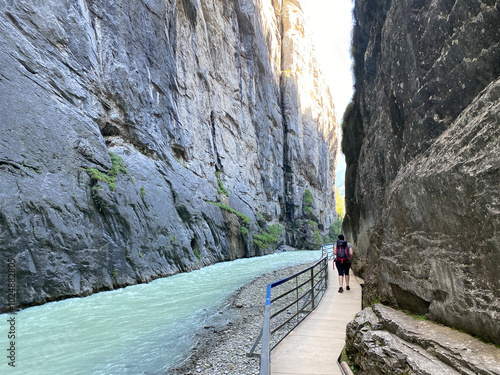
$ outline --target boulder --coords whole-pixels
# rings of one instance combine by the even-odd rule
[[[404,374],[423,375],[440,374],[447,375],[500,374],[500,349],[491,344],[487,344],[465,333],[405,313],[380,304],[362,310],[347,326],[346,351],[350,359],[358,370],[357,374],[361,375],[366,374],[394,375]]]

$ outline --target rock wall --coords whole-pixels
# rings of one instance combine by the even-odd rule
[[[346,332],[346,350],[352,362],[358,369],[357,374],[376,375],[408,374],[419,375],[435,374],[462,375],[482,374],[495,375],[500,374],[500,350],[493,345],[485,343],[462,332],[423,319],[419,316],[412,316],[379,304],[363,309],[348,325]]]
[[[313,213],[325,229],[336,218],[333,199],[333,176],[338,149],[338,130],[328,89],[323,85],[302,20],[302,12],[298,1],[244,0],[151,0],[114,2],[93,0],[33,2],[0,0],[0,96],[2,113],[0,139],[0,262],[6,271],[0,273],[0,307],[7,307],[7,262],[15,258],[17,294],[15,304],[22,306],[142,282],[217,262],[272,252],[278,242],[255,245],[252,235],[267,234],[271,223],[287,229],[302,217],[302,194],[307,188],[314,193]],[[283,232],[279,240],[295,246],[297,239]]]
[[[366,282],[365,303],[376,298],[500,344],[500,231],[500,202],[498,192],[500,177],[500,95],[500,1],[428,0],[376,1],[357,0],[355,6],[356,24],[353,39],[354,68],[356,82],[354,100],[345,116],[343,147],[347,162],[346,182],[347,214],[343,228],[348,238],[352,239],[359,255],[356,270],[364,275]]]

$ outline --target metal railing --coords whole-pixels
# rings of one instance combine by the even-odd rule
[[[268,284],[267,289],[263,328],[259,336],[256,340],[248,355],[253,357],[256,348],[262,337],[260,360],[260,375],[270,375],[271,351],[317,306],[327,289],[329,248],[332,244],[322,245],[322,258],[313,265],[295,274],[281,280]],[[274,292],[271,298],[272,291]]]

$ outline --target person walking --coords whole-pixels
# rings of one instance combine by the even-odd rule
[[[353,248],[351,244],[345,240],[344,236],[340,234],[336,243],[333,249],[333,251],[335,258],[335,263],[338,273],[338,280],[340,286],[338,292],[341,293],[345,290],[343,289],[344,279],[345,275],[346,290],[350,290],[349,282],[350,278],[349,272],[351,265],[351,258],[353,254]]]

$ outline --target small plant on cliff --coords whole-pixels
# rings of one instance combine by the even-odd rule
[[[278,242],[283,229],[279,224],[275,225],[268,225],[267,230],[262,232],[262,234],[256,234],[252,235],[254,244],[261,249],[266,249],[270,246]]]
[[[305,218],[312,220],[317,222],[318,220],[314,213],[313,207],[313,202],[314,200],[312,192],[308,189],[307,188],[304,192],[303,197],[303,213]]]
[[[218,202],[209,202],[228,212],[232,213],[236,215],[241,219],[242,219],[244,225],[248,225],[251,221],[252,219],[246,215],[242,213],[237,211],[231,207],[225,204]]]
[[[140,193],[141,193],[141,197],[143,197],[146,193],[144,186],[141,186]]]
[[[229,192],[224,188],[221,178],[220,180],[220,176],[221,172],[219,171],[215,173],[218,185],[217,188],[218,193],[221,194],[226,195],[228,198],[229,196]]]
[[[303,205],[306,207],[311,207],[313,203],[313,196],[312,192],[308,189],[305,189],[303,196]]]
[[[99,180],[104,182],[108,184],[110,190],[115,191],[116,189],[116,179],[120,172],[124,173],[129,175],[128,171],[124,165],[121,157],[117,155],[112,152],[109,152],[110,157],[112,162],[112,167],[105,173],[100,171],[95,168],[87,168],[86,170],[92,180],[98,181]]]
[[[243,226],[241,226],[240,229],[240,233],[245,236],[248,235],[248,231],[249,232],[247,228]]]
[[[403,310],[405,314],[406,314],[412,317],[417,320],[425,321],[428,320],[426,316],[416,314],[411,312],[412,311],[407,310]]]
[[[175,158],[175,159],[179,164],[185,168],[187,168],[187,164],[181,159],[179,158]]]
[[[200,259],[200,254],[198,248],[193,248],[193,252],[195,256],[199,261]]]

